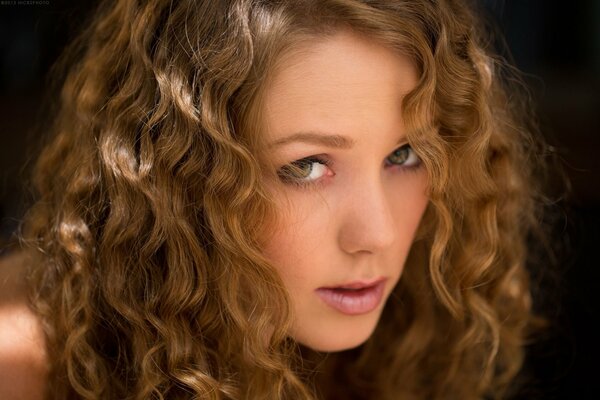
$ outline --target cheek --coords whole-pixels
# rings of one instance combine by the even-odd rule
[[[331,217],[328,213],[329,207],[325,207],[316,200],[319,196],[308,196],[300,194],[295,197],[290,195],[285,198],[276,198],[278,205],[278,220],[265,230],[268,236],[263,246],[264,254],[278,272],[290,291],[311,284],[315,277],[315,266],[321,265],[327,254],[326,250],[327,237],[331,235]]]
[[[404,190],[396,192],[393,202],[397,205],[394,208],[394,218],[400,224],[398,229],[405,233],[407,240],[411,240],[420,223],[429,202],[428,189],[428,181],[425,172],[420,170],[419,174],[412,179],[403,181]]]
[[[428,203],[429,199],[427,195],[419,188],[413,191],[408,195],[406,195],[404,199],[400,204],[398,211],[401,215],[401,219],[406,221],[407,220],[411,222],[411,225],[419,221]]]

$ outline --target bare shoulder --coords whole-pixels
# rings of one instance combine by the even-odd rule
[[[40,322],[35,314],[28,306],[24,273],[26,260],[22,254],[17,253],[0,257],[0,399],[10,399],[33,400],[43,399],[47,372],[47,360],[43,332]]]

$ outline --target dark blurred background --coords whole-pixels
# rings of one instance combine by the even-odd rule
[[[600,282],[597,252],[600,242],[600,33],[600,0],[563,1],[553,0],[480,0],[493,25],[506,38],[506,49],[499,40],[499,51],[523,72],[533,95],[543,134],[557,150],[557,154],[572,184],[572,194],[557,201],[557,208],[565,211],[552,227],[555,234],[564,238],[571,250],[563,254],[559,269],[554,272],[552,298],[542,302],[554,317],[555,325],[542,341],[532,346],[526,364],[531,380],[520,399],[595,399],[600,390],[599,380],[596,376],[600,359],[597,342],[600,338],[596,319],[600,316],[594,285]],[[0,6],[0,243],[10,238],[32,197],[23,187],[34,151],[39,145],[39,132],[33,129],[40,117],[43,89],[47,87],[48,71],[64,47],[85,22],[97,1],[1,1]]]

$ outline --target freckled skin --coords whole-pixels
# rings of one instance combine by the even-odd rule
[[[409,60],[372,41],[348,32],[340,32],[332,37],[308,43],[284,59],[265,89],[265,125],[269,143],[296,132],[313,130],[346,136],[357,143],[350,149],[334,149],[320,145],[295,142],[276,149],[271,153],[277,169],[299,159],[315,155],[324,155],[333,162],[327,168],[318,164],[313,176],[320,177],[307,187],[298,187],[279,181],[269,182],[269,187],[280,208],[279,224],[275,225],[264,242],[264,253],[279,272],[291,297],[296,319],[289,335],[304,345],[318,351],[339,351],[356,347],[369,338],[375,328],[387,299],[399,280],[416,231],[427,206],[427,174],[424,167],[409,172],[385,162],[399,146],[398,142],[405,134],[401,113],[401,98],[414,87],[417,81],[417,72]],[[378,277],[387,277],[383,300],[374,311],[359,315],[345,315],[325,304],[314,291],[319,287],[340,285],[350,281],[374,279]]]

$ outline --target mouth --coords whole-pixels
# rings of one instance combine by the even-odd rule
[[[334,287],[323,287],[316,290],[317,295],[329,306],[338,311],[344,314],[351,315],[357,315],[369,313],[378,307],[382,300],[384,293],[386,278],[380,278],[370,282],[353,282]]]

